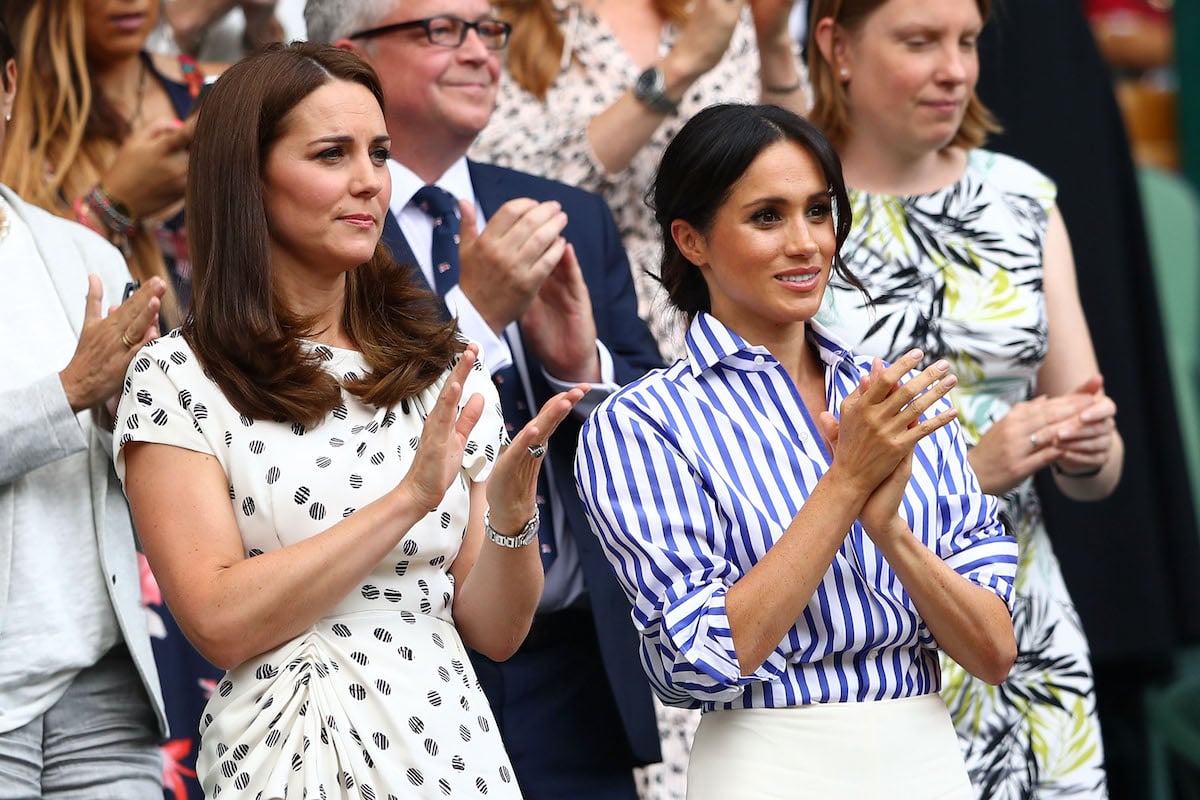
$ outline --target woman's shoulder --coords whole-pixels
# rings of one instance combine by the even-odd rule
[[[1005,194],[1026,196],[1037,199],[1041,205],[1048,208],[1054,204],[1056,197],[1056,185],[1051,178],[1027,162],[1012,156],[998,152],[981,148],[970,151],[968,171],[980,180]]]

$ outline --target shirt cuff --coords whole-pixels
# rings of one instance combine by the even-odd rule
[[[615,368],[611,354],[600,340],[596,340],[596,345],[600,366],[600,382],[592,384],[590,391],[575,405],[572,413],[581,419],[586,418],[598,405],[619,388],[615,381]],[[552,375],[543,368],[543,375],[552,389],[556,392],[569,391],[575,384],[562,381]]]
[[[460,287],[456,285],[446,292],[443,299],[452,317],[457,319],[460,331],[464,337],[479,344],[480,348],[480,358],[491,375],[513,364],[513,356],[505,338],[495,333],[462,291]]]

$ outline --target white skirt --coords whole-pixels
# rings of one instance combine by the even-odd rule
[[[916,697],[875,702],[817,704],[790,708],[721,710],[704,713],[696,733],[688,770],[687,800],[798,800],[834,798],[926,800],[971,800],[973,795],[952,723],[941,697],[937,693]]]

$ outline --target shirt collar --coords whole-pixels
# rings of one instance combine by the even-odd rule
[[[760,345],[752,345],[709,313],[701,311],[694,318],[685,337],[685,346],[692,375],[697,376],[721,363],[744,371],[754,371],[771,368],[778,363],[766,348]],[[809,320],[806,327],[806,337],[814,344],[823,363],[834,368],[846,361],[853,362],[854,357],[848,346],[827,328],[814,320]]]
[[[387,163],[392,180],[392,193],[389,206],[393,214],[398,218],[403,210],[408,206],[416,192],[425,185],[424,181],[405,165],[393,159],[389,159]],[[458,160],[434,183],[458,199],[467,199],[478,208],[473,189],[467,160],[465,156]]]

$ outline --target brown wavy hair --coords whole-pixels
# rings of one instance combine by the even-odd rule
[[[837,79],[832,65],[825,60],[815,39],[815,32],[818,21],[828,17],[848,35],[855,35],[869,16],[888,0],[810,0],[807,49],[807,65],[815,102],[807,118],[818,126],[835,146],[842,146],[848,137],[850,129],[845,86]],[[948,145],[969,149],[982,146],[986,141],[988,134],[1001,132],[1001,126],[973,90],[958,131]],[[991,0],[974,0],[984,23],[989,19]]]
[[[339,80],[366,86],[383,110],[383,95],[376,72],[356,54],[325,45],[300,42],[274,46],[229,68],[212,87],[200,112],[191,154],[187,193],[194,294],[192,311],[182,333],[233,407],[250,418],[285,420],[313,426],[340,403],[340,387],[313,350],[302,347],[300,339],[313,334],[315,320],[293,314],[275,293],[269,249],[270,236],[261,183],[264,164],[292,109],[319,87]],[[410,268],[396,266],[384,245],[377,244],[373,257],[347,274],[343,324],[368,365],[368,374],[348,380],[343,387],[367,403],[384,408],[402,402],[433,384],[465,346],[453,321],[444,320],[437,297],[420,283]]]
[[[1,12],[16,41],[18,75],[16,100],[0,160],[0,179],[26,200],[64,218],[75,220],[72,202],[98,183],[129,131],[129,125],[91,81],[85,45],[85,20],[82,0],[3,0]],[[162,277],[168,288],[160,314],[168,328],[181,320],[180,308],[160,249],[153,236],[144,233],[132,238],[128,267],[133,276],[143,282],[154,276]]]
[[[501,18],[513,25],[513,29],[506,52],[506,63],[513,80],[521,87],[541,100],[560,73],[565,38],[553,0],[500,0],[496,3]],[[652,4],[663,19],[679,25],[686,21],[690,0],[652,0]]]

